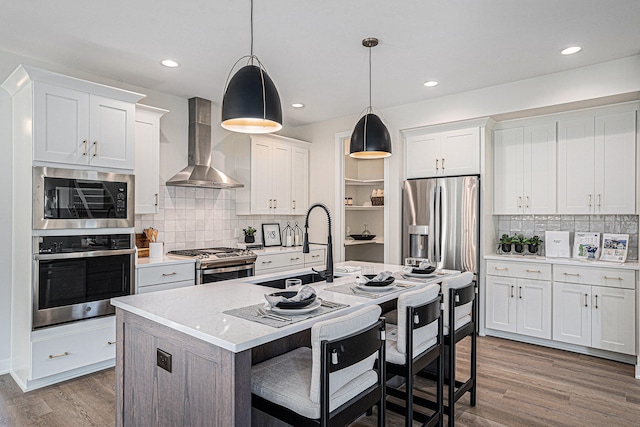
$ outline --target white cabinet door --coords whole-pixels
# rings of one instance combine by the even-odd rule
[[[524,127],[523,161],[522,166],[523,188],[523,213],[528,214],[550,214],[556,212],[556,122]]]
[[[135,210],[136,214],[153,214],[158,213],[159,183],[159,154],[160,132],[160,117],[168,111],[140,105],[136,105],[135,139]]]
[[[441,135],[441,146],[440,150],[441,156],[440,169],[441,175],[448,176],[480,174],[480,131],[478,127],[466,129],[446,132]]]
[[[635,163],[636,155],[636,119],[635,111],[599,116],[595,117],[595,164],[594,213],[603,214],[634,214],[636,210],[635,204],[636,194]]]
[[[441,139],[440,134],[428,134],[407,138],[406,151],[407,178],[418,178],[431,177],[439,175],[440,167],[440,143]]]
[[[636,354],[635,311],[635,290],[592,286],[592,346],[601,349],[634,355]]]
[[[297,147],[292,147],[291,156],[292,156],[291,165],[291,185],[292,213],[305,214],[309,206],[309,151],[307,148]]]
[[[510,332],[516,332],[516,313],[517,307],[515,298],[517,279],[505,277],[486,276],[486,327],[492,329],[500,330]]]
[[[276,214],[285,214],[290,213],[292,204],[291,197],[291,146],[278,143],[273,143],[271,154],[272,168],[272,178],[273,176],[272,187],[273,207],[272,212]]]
[[[594,120],[592,117],[558,122],[558,213],[569,214],[588,214],[593,212],[595,173],[595,163]]]
[[[74,164],[87,164],[89,160],[89,96],[90,94],[41,82],[34,82],[34,119],[33,160],[37,161]]]
[[[523,127],[504,129],[494,131],[494,214],[519,214],[523,213],[523,170],[522,165],[523,161],[524,139]]]
[[[591,327],[592,323],[591,312],[591,286],[556,282],[553,285],[553,340],[587,346],[591,346]]]
[[[134,143],[135,127],[135,106],[131,103],[99,96],[90,95],[90,164],[96,166],[129,169],[135,169],[135,147]]]
[[[551,339],[551,316],[552,306],[551,281],[543,281],[522,279],[518,279],[517,282],[517,333],[547,339]]]
[[[251,142],[251,210],[253,214],[267,214],[272,213],[273,206],[272,185],[273,180],[272,157],[272,145],[270,141],[264,141],[256,139]]]

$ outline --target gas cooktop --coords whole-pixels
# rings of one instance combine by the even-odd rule
[[[199,269],[202,266],[209,266],[222,264],[229,265],[229,261],[237,261],[237,264],[243,264],[255,262],[256,256],[251,250],[237,248],[219,247],[214,248],[194,249],[190,249],[169,251],[168,255],[187,258],[195,258],[197,261],[196,265]]]

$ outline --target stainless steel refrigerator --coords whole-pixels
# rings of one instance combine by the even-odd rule
[[[480,219],[479,198],[479,176],[463,176],[456,177],[406,180],[403,184],[403,228],[402,233],[403,260],[407,258],[427,258],[439,269],[448,269],[473,272],[477,275],[479,271],[479,223]]]

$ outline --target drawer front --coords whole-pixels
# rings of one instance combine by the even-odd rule
[[[304,257],[302,252],[289,252],[287,253],[260,255],[258,256],[255,263],[256,267],[256,271],[293,266],[304,266]]]
[[[619,288],[635,289],[635,271],[631,270],[597,267],[555,265],[553,272],[553,280],[560,282],[595,285]]]
[[[137,294],[142,294],[146,293],[159,291],[164,290],[191,286],[195,285],[194,280],[189,280],[185,281],[173,282],[168,283],[153,285],[145,286],[138,289]]]
[[[195,263],[188,263],[186,264],[173,264],[149,266],[136,269],[138,273],[137,282],[137,287],[140,288],[147,286],[167,283],[191,280],[195,283]]]
[[[309,254],[304,254],[304,262],[305,266],[323,264],[325,261],[325,249],[317,249],[315,250],[310,250]]]
[[[503,277],[511,277],[538,280],[551,280],[551,264],[525,262],[492,260],[487,260],[487,275]]]
[[[32,342],[31,346],[32,352],[32,379],[42,378],[95,363],[115,358],[116,340],[115,324],[98,328]]]

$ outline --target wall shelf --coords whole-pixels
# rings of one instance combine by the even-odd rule
[[[384,244],[384,239],[380,238],[378,238],[370,240],[352,240],[349,238],[347,238],[344,243],[345,246],[351,246],[369,244]]]
[[[348,186],[366,186],[373,185],[384,184],[384,179],[375,179],[365,180],[357,179],[345,178],[345,185]]]
[[[383,210],[385,206],[345,206],[345,210],[350,211],[348,210],[355,211],[368,211]]]

